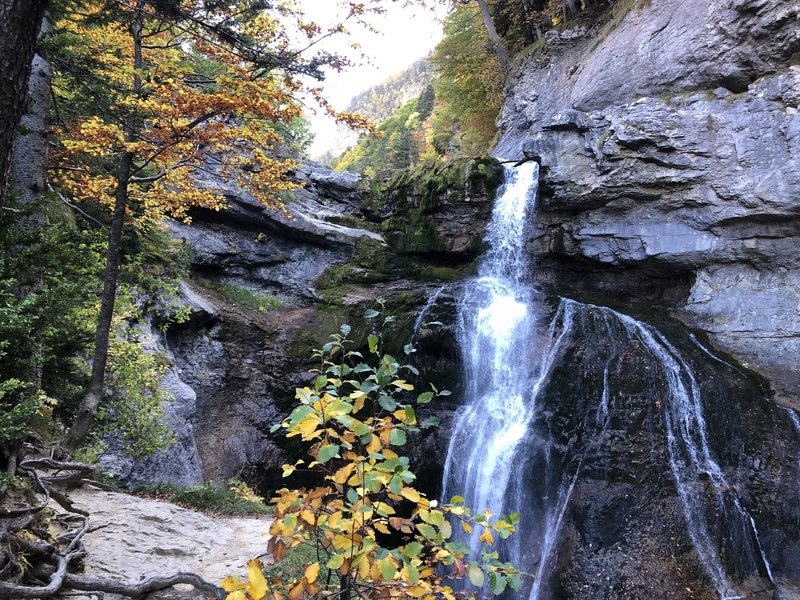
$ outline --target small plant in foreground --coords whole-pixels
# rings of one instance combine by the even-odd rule
[[[311,460],[283,466],[284,478],[304,469],[321,482],[310,489],[280,489],[274,499],[276,514],[271,529],[270,550],[276,565],[300,551],[308,560],[294,577],[264,577],[258,560],[248,563],[248,580],[230,576],[223,581],[229,600],[273,598],[336,598],[340,600],[406,598],[444,599],[501,593],[508,587],[521,588],[520,573],[510,564],[502,562],[492,548],[496,537],[506,538],[514,532],[517,516],[495,517],[488,511],[473,515],[458,496],[442,506],[413,487],[415,476],[409,469],[409,459],[399,453],[407,441],[407,434],[433,423],[417,420],[415,407],[448,393],[435,389],[417,394],[405,377],[418,375],[416,368],[382,352],[379,336],[368,336],[368,357],[353,349],[354,344],[348,337],[351,328],[345,324],[314,356],[320,361],[314,386],[296,389],[297,408],[276,429],[282,428],[287,436],[306,442]],[[481,528],[479,555],[453,537],[454,526],[470,534],[475,526]],[[381,314],[370,309],[364,316],[375,320]],[[415,350],[407,344],[404,354],[409,355]]]

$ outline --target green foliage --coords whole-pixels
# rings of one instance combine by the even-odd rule
[[[355,244],[355,252],[352,258],[344,264],[333,266],[326,270],[318,280],[316,284],[317,289],[322,290],[326,297],[325,291],[338,289],[348,284],[367,284],[385,281],[390,278],[394,268],[392,251],[380,242],[365,236],[358,239]]]
[[[132,330],[123,327],[112,339],[109,352],[109,365],[106,383],[112,391],[107,402],[98,414],[100,425],[96,435],[102,438],[109,434],[120,437],[127,454],[135,459],[144,458],[164,449],[175,442],[175,438],[165,421],[163,405],[171,400],[171,396],[160,387],[160,383],[169,365],[166,354],[146,351],[138,337]]]
[[[224,516],[259,515],[268,515],[274,512],[272,508],[264,503],[263,499],[258,496],[243,482],[237,479],[231,479],[227,488],[217,487],[209,483],[191,486],[180,486],[172,484],[157,484],[137,487],[133,490],[133,494],[161,499],[189,508]]]
[[[284,304],[277,296],[264,294],[245,288],[229,284],[208,279],[202,279],[201,282],[204,287],[215,290],[224,296],[227,301],[239,307],[254,311],[263,312],[280,307]]]
[[[374,134],[364,136],[356,146],[343,154],[333,167],[339,170],[354,170],[372,176],[386,169],[405,169],[417,160],[419,150],[414,140],[414,134],[420,129],[420,116],[417,111],[418,99],[413,99],[405,104],[393,115],[381,123]]]
[[[502,172],[496,159],[489,157],[470,159],[463,158],[447,160],[438,156],[420,161],[409,169],[386,174],[373,179],[369,193],[361,209],[374,220],[381,220],[381,230],[391,247],[402,254],[428,254],[440,251],[444,243],[431,216],[452,198],[463,199],[466,195],[492,197],[501,180]],[[475,252],[480,248],[480,236],[476,235]]]
[[[0,449],[6,450],[23,440],[29,433],[31,426],[31,422],[41,407],[38,399],[24,393],[27,386],[18,379],[8,379],[0,382]]]
[[[431,61],[437,68],[438,76],[434,84],[436,96],[439,101],[432,118],[432,143],[438,154],[457,155],[476,155],[487,151],[496,133],[495,122],[503,101],[502,90],[503,82],[502,71],[487,35],[479,13],[473,5],[461,5],[448,16],[444,24],[444,36],[431,57]]]
[[[436,69],[436,77],[421,89],[418,97],[405,103],[379,124],[375,134],[363,136],[356,145],[344,153],[333,165],[335,169],[359,171],[373,177],[387,170],[400,170],[437,156],[449,158],[478,155],[487,151],[496,134],[495,121],[502,104],[502,73],[476,7],[470,4],[457,7],[446,19],[443,39],[429,59]]]
[[[93,293],[98,290],[102,261],[99,251],[103,232],[78,229],[68,222],[53,221],[44,229],[29,226],[19,227],[17,219],[1,218],[0,223],[0,414],[0,460],[30,433],[46,434],[50,428],[48,421],[55,403],[61,411],[75,400],[85,380],[86,368],[76,355],[92,341],[92,325]],[[26,207],[21,218],[27,218],[27,212],[42,208]]]
[[[452,582],[465,579],[474,587],[481,588],[486,580],[492,581],[491,592],[501,593],[508,586],[518,590],[521,586],[520,573],[491,549],[497,536],[504,539],[514,533],[517,516],[496,517],[488,511],[474,515],[457,496],[441,507],[413,487],[416,477],[402,452],[410,437],[431,424],[417,419],[417,411],[436,398],[449,394],[434,387],[418,394],[410,381],[419,375],[414,367],[384,352],[381,330],[396,320],[370,308],[363,317],[380,325],[368,336],[365,352],[358,352],[349,338],[352,329],[344,324],[314,356],[319,362],[313,386],[296,389],[298,404],[287,419],[272,429],[282,429],[288,438],[297,438],[307,446],[310,462],[302,459],[283,467],[285,478],[302,469],[312,474],[317,487],[279,490],[274,500],[277,512],[270,531],[273,558],[278,566],[294,551],[294,561],[306,561],[302,569],[285,569],[286,576],[266,581],[255,563],[251,563],[247,583],[231,576],[222,582],[232,599],[247,596],[259,600],[272,593],[290,598],[338,592],[342,598],[373,596],[378,589],[382,598],[431,597],[456,598]],[[482,550],[476,557],[466,545],[453,539],[454,526],[468,532],[480,527]],[[404,347],[406,358],[415,352],[413,346]],[[337,577],[319,577],[324,568]]]
[[[28,207],[25,211],[42,211],[48,221],[47,227],[19,227],[19,220],[0,219],[0,431],[0,458],[31,433],[44,436],[57,434],[70,420],[87,382],[89,371],[85,357],[91,350],[101,288],[107,230],[103,227],[83,228],[60,209],[63,205],[46,198],[43,206]],[[104,418],[92,443],[100,449],[99,437],[112,430],[121,436],[132,456],[140,457],[164,447],[172,439],[163,422],[161,405],[166,399],[158,384],[166,366],[165,357],[145,352],[131,324],[147,315],[163,322],[185,318],[187,309],[178,305],[178,281],[187,271],[188,259],[186,247],[173,241],[160,226],[134,232],[123,240],[125,253],[109,366],[109,395],[102,410]]]

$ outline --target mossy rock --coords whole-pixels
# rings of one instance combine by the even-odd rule
[[[362,237],[356,240],[354,254],[348,262],[330,267],[321,275],[316,284],[317,289],[323,291],[331,290],[350,284],[371,284],[384,282],[396,278],[397,265],[395,255],[390,248],[381,242],[369,237]]]
[[[402,171],[387,172],[379,175],[373,180],[361,209],[371,218],[383,220],[390,217],[407,219],[434,212],[447,198],[449,192],[458,191],[461,198],[466,191],[491,197],[502,182],[503,174],[499,162],[492,157],[487,156],[474,159],[459,159],[448,161],[441,159],[429,159]]]

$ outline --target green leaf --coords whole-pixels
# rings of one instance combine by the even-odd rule
[[[404,347],[404,351],[406,355],[410,355],[411,353],[416,352],[415,348],[410,344],[406,344]]]
[[[350,428],[356,436],[361,437],[365,436],[372,433],[372,429],[364,423],[360,421],[354,421],[352,427]]]
[[[381,574],[382,578],[386,581],[392,581],[397,571],[391,560],[387,559],[384,559],[379,562],[379,567]]]
[[[431,392],[425,392],[420,394],[419,394],[417,398],[417,403],[422,404],[426,404],[430,402],[433,398],[435,393]]]
[[[507,583],[506,578],[502,576],[495,572],[490,574],[490,588],[493,594],[498,595],[502,593],[506,589]]]
[[[324,464],[331,460],[333,458],[339,456],[339,452],[340,446],[336,444],[329,445],[323,445],[320,447],[317,460],[321,463]]]
[[[389,488],[392,493],[399,495],[402,490],[402,480],[400,476],[394,475],[391,479],[389,484]]]
[[[416,418],[414,409],[410,406],[404,406],[405,419],[406,419],[405,423],[411,425],[412,425],[416,422]]]
[[[405,431],[401,429],[393,429],[390,433],[389,439],[391,444],[397,446],[402,446],[406,444],[407,439]]]
[[[377,353],[377,351],[379,340],[378,336],[372,335],[368,335],[368,341],[369,351],[372,353]]]
[[[449,539],[452,535],[452,527],[449,521],[444,521],[440,526],[440,532],[441,536],[445,539]]]
[[[353,489],[351,488],[352,489],[348,489],[346,496],[348,501],[351,505],[355,505],[358,501],[359,500],[359,496],[357,492]]]
[[[343,324],[340,328],[340,332],[341,332],[343,336],[347,336],[350,334],[351,330],[351,326],[347,324]]]
[[[326,565],[328,569],[334,570],[339,569],[342,565],[344,561],[344,555],[340,554],[334,554],[328,561]]]
[[[415,526],[419,532],[428,539],[432,540],[436,538],[437,533],[434,527],[428,524],[424,523],[420,523]]]
[[[453,504],[461,504],[465,502],[465,498],[461,496],[456,495],[451,498],[450,503]]]
[[[479,567],[475,566],[470,566],[468,573],[468,577],[470,581],[474,586],[479,588],[483,586],[485,579],[483,571]]]
[[[424,546],[418,542],[414,541],[405,546],[401,552],[410,558],[416,557],[423,550]]]
[[[429,428],[438,426],[440,423],[440,419],[437,417],[428,417],[421,422],[420,425],[423,428]]]
[[[353,408],[352,404],[341,398],[335,398],[324,410],[325,418],[333,418],[349,414]]]
[[[318,390],[322,388],[327,384],[328,380],[326,376],[325,375],[321,375],[316,378],[315,383],[315,389]]]
[[[383,409],[391,412],[395,410],[397,406],[397,403],[391,396],[381,395],[378,400],[380,405]]]
[[[367,319],[371,319],[376,317],[380,315],[380,314],[377,310],[373,309],[367,309],[364,313],[363,317]]]
[[[367,394],[379,388],[377,384],[372,381],[365,381],[361,383],[359,390]]]

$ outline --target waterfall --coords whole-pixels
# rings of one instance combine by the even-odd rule
[[[494,514],[521,513],[519,532],[504,545],[508,558],[522,570],[536,575],[518,597],[533,600],[543,597],[555,567],[559,535],[585,459],[581,452],[566,453],[541,405],[552,369],[583,323],[592,319],[597,336],[605,335],[608,349],[602,369],[601,388],[591,425],[584,419],[585,434],[597,440],[608,427],[612,412],[611,367],[632,344],[645,348],[664,384],[662,418],[668,459],[689,535],[700,562],[722,599],[742,598],[722,559],[733,555],[747,574],[773,579],[768,559],[759,542],[756,525],[717,462],[709,444],[699,383],[688,359],[655,328],[611,309],[561,299],[551,311],[525,279],[530,266],[523,250],[528,213],[535,205],[539,167],[531,162],[506,171],[506,184],[499,190],[486,238],[489,248],[475,278],[467,283],[458,310],[458,339],[464,360],[466,405],[455,419],[443,475],[443,499],[460,494],[474,510],[490,509]],[[479,527],[463,540],[475,549],[478,545]],[[716,361],[723,362],[691,336],[693,342]]]
[[[529,267],[523,249],[527,213],[535,203],[538,166],[534,163],[526,163],[519,167],[506,170],[506,182],[499,192],[486,238],[490,248],[479,269],[477,277],[469,283],[459,308],[458,336],[465,362],[467,395],[471,402],[458,417],[451,436],[444,473],[443,494],[446,499],[451,492],[464,496],[468,505],[478,509],[487,507],[496,512],[517,512],[530,496],[527,489],[512,478],[522,457],[518,451],[524,444],[537,411],[537,399],[573,323],[574,303],[563,301],[541,335],[535,334],[539,320],[531,300],[533,290],[522,281]],[[518,537],[510,546],[512,559],[521,565],[531,553],[527,543],[532,537],[539,581],[543,575],[577,477],[577,471],[573,480],[557,492],[555,502],[545,502],[534,536]],[[543,448],[539,455],[551,479],[560,479],[560,470],[550,459],[549,449]],[[478,541],[477,527],[468,541],[474,548]]]

